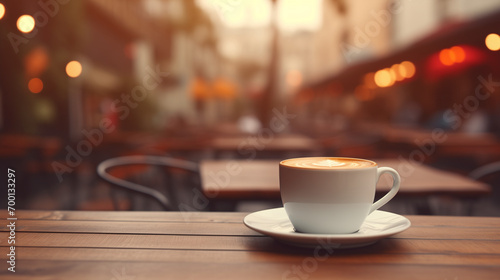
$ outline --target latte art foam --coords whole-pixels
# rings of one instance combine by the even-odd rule
[[[351,158],[338,158],[316,157],[311,157],[307,158],[298,158],[285,160],[281,162],[282,165],[292,167],[314,169],[340,169],[361,168],[365,168],[372,167],[376,166],[376,163],[368,160],[359,159]]]
[[[339,161],[335,160],[328,159],[324,160],[316,162],[312,162],[311,164],[319,167],[336,167],[341,166],[347,164],[344,162]]]

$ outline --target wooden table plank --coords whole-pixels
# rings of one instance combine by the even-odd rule
[[[124,226],[120,227],[112,224],[107,228],[101,224],[95,228],[95,223],[87,223],[83,226],[75,225],[59,225],[54,227],[52,223],[45,223],[39,224],[37,221],[35,225],[24,225],[20,223],[20,227],[16,228],[16,233],[43,233],[66,234],[78,233],[83,234],[120,234],[141,235],[164,236],[173,236],[177,235],[188,236],[262,236],[261,234],[249,229],[243,225],[227,224],[212,226],[206,224],[186,225],[178,224],[177,227],[164,230],[160,230],[147,226],[144,230],[138,227],[130,226]],[[500,228],[496,227],[450,227],[442,226],[438,227],[424,226],[412,226],[411,228],[400,234],[402,238],[409,238],[416,239],[426,237],[428,239],[467,239],[471,236],[475,236],[475,240],[496,240]],[[0,236],[8,234],[8,230],[4,225],[0,230]],[[427,237],[432,234],[432,238]],[[151,229],[150,232],[145,229]],[[220,229],[216,228],[220,225]],[[72,235],[68,235],[70,239]]]
[[[445,227],[452,228],[449,230],[453,230],[453,228],[468,228],[472,227],[479,228],[485,228],[489,227],[500,228],[500,220],[496,217],[474,217],[452,216],[439,216],[417,215],[411,215],[406,217],[409,218],[412,223],[412,227],[439,227],[437,228]]]
[[[280,244],[265,236],[215,236],[193,235],[150,235],[116,234],[72,233],[55,233],[17,232],[16,237],[19,241],[15,244],[19,247],[33,246],[38,247],[96,248],[138,248],[163,249],[210,250],[265,250],[281,248]],[[422,252],[439,252],[443,250],[450,252],[480,252],[476,250],[490,253],[500,251],[500,242],[498,242],[498,230],[483,233],[479,230],[455,230],[455,233],[448,233],[437,230],[428,230],[426,227],[408,230],[383,241],[384,246],[396,246],[390,250],[399,249],[403,251]],[[0,232],[0,246],[8,247],[7,240],[8,232]],[[475,238],[471,238],[475,234],[481,234]]]
[[[239,212],[190,212],[186,213],[180,212],[133,211],[50,211],[28,210],[16,210],[16,217],[20,220],[50,220],[69,221],[73,220],[82,221],[100,221],[100,220],[117,222],[120,221],[136,221],[181,222],[192,223],[199,222],[224,223],[236,223],[241,224],[244,217],[249,213]],[[472,217],[450,216],[431,216],[409,215],[408,217],[412,223],[412,227],[422,226],[447,227],[478,227],[500,227],[500,223],[497,217]],[[9,217],[7,211],[0,210],[0,219],[5,219]],[[1,224],[0,229],[6,227]]]
[[[198,235],[203,236],[207,235],[222,236],[258,236],[262,235],[247,228],[243,223],[241,218],[240,223],[191,222],[186,222],[182,223],[165,221],[166,222],[129,222],[119,221],[113,222],[105,221],[63,221],[41,220],[17,220],[16,232],[79,233],[87,233],[149,235]],[[476,239],[491,240],[496,238],[500,229],[500,225],[495,218],[463,217],[450,217],[430,216],[426,217],[418,216],[407,216],[413,224],[411,228],[400,234],[405,238],[419,238],[430,235],[435,239],[467,239],[471,236],[475,236]],[[0,236],[4,231],[5,235],[9,230],[6,225],[0,225]],[[467,223],[467,227],[463,226],[464,221],[476,222],[472,224]],[[445,220],[447,223],[442,222],[436,227],[436,222]],[[239,213],[242,218],[246,213]]]
[[[143,222],[150,221],[190,222],[242,223],[241,222],[246,213],[229,212],[220,212],[215,216],[209,212],[165,212],[143,211],[52,211],[16,210],[16,217],[25,220],[29,219],[40,220],[65,220],[88,221],[141,221]],[[9,217],[8,211],[0,211],[0,219],[5,219]]]
[[[150,262],[89,261],[80,262],[64,261],[20,261],[18,272],[9,274],[4,270],[0,270],[0,276],[4,279],[26,279],[30,277],[38,279],[164,279],[299,279],[299,275],[304,279],[368,279],[402,279],[458,279],[462,280],[469,279],[498,279],[500,268],[496,266],[470,265],[433,265],[393,264],[387,263],[383,264],[361,263],[350,264],[323,262],[304,262],[305,258],[292,263],[273,263],[271,266],[269,262],[257,263],[239,263],[230,265],[213,263],[188,263],[168,262],[164,263]]]
[[[197,235],[155,235],[113,234],[61,233],[43,233],[17,232],[16,237],[19,241],[15,242],[18,247],[28,246],[45,247],[91,248],[128,248],[173,249],[218,250],[245,250],[249,248],[256,250],[263,250],[268,244],[273,243],[272,239],[262,236],[247,236],[243,239],[242,236],[214,236],[212,239],[207,236]],[[8,232],[0,232],[0,246],[8,247],[7,240]],[[266,242],[262,242],[262,239],[270,239]]]
[[[200,263],[217,263],[226,264],[235,263],[268,262],[272,260],[281,263],[296,263],[296,256],[292,254],[284,254],[261,251],[250,252],[238,250],[229,251],[215,250],[175,250],[153,249],[135,249],[103,248],[97,250],[93,248],[54,248],[20,247],[17,252],[20,259],[25,260],[79,261],[107,261],[111,259],[115,261],[142,262],[177,262]],[[475,265],[498,265],[500,261],[500,256],[499,252],[486,255],[473,253],[459,254],[454,252],[438,253],[431,252],[427,253],[417,252],[411,254],[386,250],[372,250],[368,252],[359,250],[355,251],[337,251],[327,257],[330,259],[323,262],[351,264],[357,263],[362,264],[367,262],[384,264],[385,263],[410,264]],[[308,251],[302,250],[294,253],[308,256]],[[373,258],[376,253],[377,257]]]
[[[66,221],[64,222],[47,220],[43,221],[35,220],[18,220],[16,224],[16,232],[46,232],[97,233],[118,233],[141,234],[170,234],[199,235],[226,235],[230,232],[233,235],[256,235],[256,233],[242,224],[242,220],[237,223],[221,223],[197,222],[195,227],[193,224],[174,222],[133,222],[119,221],[115,222],[105,221]],[[7,225],[1,225],[0,231],[8,231]]]

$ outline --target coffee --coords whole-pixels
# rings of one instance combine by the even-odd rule
[[[288,159],[281,162],[281,164],[287,166],[292,167],[314,169],[342,169],[363,168],[374,167],[378,165],[375,162],[363,159],[350,158],[334,157],[307,157],[301,158]]]

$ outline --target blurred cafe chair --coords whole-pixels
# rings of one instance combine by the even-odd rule
[[[478,180],[482,181],[489,184],[492,188],[492,193],[487,199],[487,201],[481,201],[478,205],[484,208],[488,202],[492,205],[498,209],[495,210],[500,211],[500,207],[498,207],[500,204],[500,161],[496,161],[491,163],[486,164],[479,167],[470,172],[468,175],[471,179]]]
[[[124,156],[107,159],[97,165],[97,173],[101,178],[115,186],[127,192],[130,199],[134,198],[133,194],[138,194],[149,199],[157,202],[166,211],[206,210],[208,207],[208,200],[204,197],[200,197],[201,191],[199,171],[198,164],[194,162],[165,156],[141,155],[134,155],[130,156]],[[182,201],[182,193],[187,193],[194,194],[190,202]],[[116,209],[120,208],[115,197],[113,202]],[[134,166],[143,166],[141,168],[130,169]],[[151,173],[151,167],[157,167]],[[123,172],[115,172],[120,168]],[[134,210],[145,210],[143,209],[131,209]],[[166,167],[158,169],[159,166]]]
[[[487,176],[493,174],[497,172],[500,172],[500,160],[496,162],[490,163],[482,166],[475,169],[471,172],[469,173],[469,177],[475,180],[478,180]]]

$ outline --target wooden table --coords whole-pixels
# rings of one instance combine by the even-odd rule
[[[273,134],[271,130],[267,133],[261,133],[256,135],[221,137],[214,137],[208,145],[210,148],[217,152],[234,152],[239,153],[240,157],[247,159],[251,159],[255,158],[256,154],[261,152],[274,153],[284,153],[289,152],[310,154],[317,152],[321,149],[320,144],[313,139],[302,135],[292,134]]]
[[[266,198],[279,199],[279,161],[273,160],[206,160],[201,162],[201,170],[202,188],[205,194],[209,197],[220,199],[261,199]],[[441,194],[459,197],[476,197],[487,194],[491,191],[490,187],[483,183],[475,181],[459,175],[403,160],[385,160],[375,160],[379,166],[387,166],[395,168],[400,174],[402,179],[400,190],[397,196],[423,196]],[[392,178],[384,175],[378,184],[377,192],[382,194],[390,190]]]
[[[467,157],[484,161],[494,161],[500,159],[500,139],[492,133],[469,133],[458,131],[445,131],[441,129],[406,128],[380,124],[366,124],[360,128],[370,135],[376,135],[379,137],[393,149],[394,146],[403,145],[410,151],[423,152],[430,159],[440,158],[461,157]]]
[[[300,249],[281,244],[271,238],[257,233],[247,228],[242,222],[245,213],[205,212],[93,212],[49,211],[16,211],[15,273],[8,271],[7,255],[11,249],[8,243],[7,212],[4,208],[0,214],[3,223],[0,227],[0,279],[103,279],[107,280],[156,279],[302,279],[353,279],[498,279],[500,272],[500,218],[421,216],[407,216],[413,225],[408,230],[380,241],[368,247],[342,250],[310,249]]]

